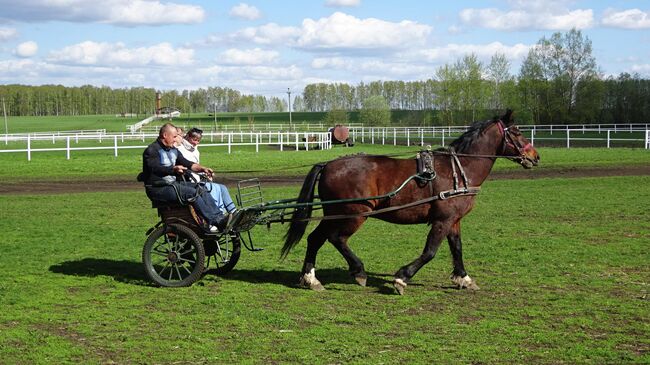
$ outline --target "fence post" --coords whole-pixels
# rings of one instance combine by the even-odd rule
[[[570,148],[570,131],[567,127],[566,132],[566,148]]]
[[[229,132],[228,135],[228,139],[227,143],[228,147],[228,154],[231,154],[232,135],[232,132]]]
[[[531,131],[531,139],[530,141],[532,146],[534,146],[534,139],[535,131],[534,127]]]
[[[394,133],[393,134],[393,145],[396,146],[396,137],[397,133],[396,132],[397,128],[395,126],[393,129]]]
[[[305,150],[308,151],[309,149],[309,136],[307,132],[304,133],[305,146]]]
[[[114,138],[114,156],[117,157],[118,157],[118,144],[117,135],[115,135]]]
[[[407,137],[407,146],[410,146],[410,131],[407,127],[406,129]]]
[[[374,128],[371,128],[371,144],[374,144],[374,130],[375,132]]]
[[[281,131],[278,132],[279,137],[280,151],[283,151],[283,135]]]
[[[27,155],[28,161],[31,161],[31,141],[30,134],[27,134]]]
[[[608,128],[607,133],[607,148],[610,148],[610,131]]]
[[[298,132],[294,132],[295,134],[295,148],[297,152],[299,149],[299,141]]]
[[[255,136],[256,136],[255,141],[256,148],[256,152],[259,153],[259,133],[256,133]]]
[[[70,136],[67,136],[66,141],[66,159],[69,160],[70,160]]]
[[[444,148],[445,144],[445,137],[444,126],[441,133],[442,139],[441,144]]]

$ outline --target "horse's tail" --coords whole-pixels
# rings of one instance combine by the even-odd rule
[[[304,234],[308,223],[308,219],[311,217],[313,205],[309,204],[307,206],[297,208],[292,215],[290,227],[285,235],[285,243],[281,251],[281,258],[284,259],[290,251],[301,239]],[[326,164],[315,164],[306,177],[298,197],[297,203],[309,203],[313,202],[316,182]]]

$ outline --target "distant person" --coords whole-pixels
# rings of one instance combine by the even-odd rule
[[[167,203],[190,202],[209,225],[205,228],[213,232],[226,230],[228,223],[228,217],[218,207],[211,195],[205,191],[197,191],[196,185],[188,182],[177,182],[177,175],[182,175],[188,170],[195,172],[203,172],[208,176],[212,176],[213,170],[188,160],[174,147],[174,143],[178,136],[178,129],[170,123],[166,123],[160,129],[158,139],[149,145],[143,153],[143,172],[138,176],[138,180],[144,182],[146,193],[150,200]]]
[[[182,144],[183,139],[185,136],[185,134],[183,128],[179,127],[176,127],[177,133],[177,135],[174,141],[174,147],[179,148]]]
[[[198,145],[202,138],[202,130],[197,128],[190,128],[178,149],[186,159],[192,162],[199,163],[200,157],[200,153],[198,149]],[[227,213],[233,213],[236,211],[236,207],[225,185],[212,182],[206,184],[211,195],[216,202],[218,207]],[[199,181],[199,177],[197,174],[193,174],[196,180]],[[212,176],[208,176],[209,180],[212,181]]]

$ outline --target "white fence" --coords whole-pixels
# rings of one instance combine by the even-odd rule
[[[37,152],[65,151],[68,160],[72,151],[103,150],[112,150],[116,158],[119,150],[132,149],[144,149],[148,145],[120,145],[130,140],[153,141],[158,137],[158,133],[141,133],[137,134],[127,133],[119,134],[100,134],[92,135],[88,134],[66,135],[41,135],[27,134],[26,136],[10,135],[0,136],[7,142],[26,142],[26,148],[14,149],[0,149],[0,153],[27,153],[27,158],[30,162],[32,153]],[[261,145],[278,145],[280,151],[291,150],[330,149],[332,145],[331,134],[326,132],[315,133],[311,132],[225,132],[209,133],[204,132],[201,147],[208,147],[215,146],[228,148],[228,154],[232,153],[232,148],[238,146],[254,146],[257,153]],[[37,141],[50,141],[54,144],[64,141],[66,147],[38,148],[33,148],[32,143]],[[72,143],[78,143],[84,140],[95,140],[101,143],[110,143],[110,146],[73,147]]]
[[[217,124],[217,128],[211,123],[184,125],[181,120],[177,120],[174,122],[174,126],[181,127],[187,131],[190,127],[196,127],[201,129],[205,132],[214,132],[216,133],[220,131],[226,132],[230,131],[237,132],[285,131],[324,131],[334,126],[322,123],[255,123],[251,125],[246,123],[238,124]],[[153,133],[158,131],[161,126],[144,126],[139,130],[141,131]],[[346,123],[345,126],[350,127],[360,127],[364,124],[358,123]]]
[[[533,144],[537,141],[547,141],[561,144],[569,148],[576,142],[600,142],[608,148],[612,148],[612,142],[623,142],[636,144],[650,150],[650,130],[642,124],[632,128],[627,125],[610,125],[608,129],[604,124],[590,128],[586,126],[571,126],[522,126],[518,127]],[[350,136],[354,142],[368,143],[372,144],[413,145],[438,144],[443,146],[467,130],[467,125],[457,127],[358,127],[350,128]]]

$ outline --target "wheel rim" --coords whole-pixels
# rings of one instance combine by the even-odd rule
[[[203,253],[196,240],[189,234],[181,229],[171,227],[161,232],[155,240],[151,242],[146,254],[145,264],[152,279],[160,285],[169,286],[180,286],[189,285],[196,280],[198,274],[203,271],[204,259]]]

